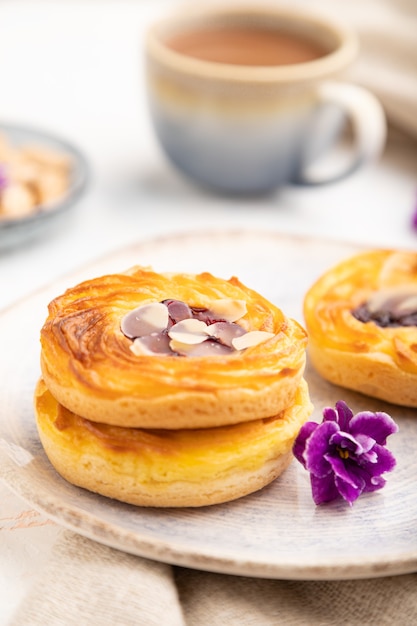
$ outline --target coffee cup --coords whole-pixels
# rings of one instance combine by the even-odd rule
[[[299,9],[254,3],[253,5],[223,4],[178,11],[155,23],[148,29],[145,48],[147,89],[151,117],[156,135],[166,155],[176,168],[193,181],[222,192],[237,194],[257,194],[271,191],[285,184],[317,185],[341,180],[381,154],[386,136],[386,121],[381,104],[371,92],[342,78],[343,74],[355,60],[359,49],[357,36],[346,26],[328,18]],[[312,165],[339,144],[346,120],[351,130],[347,161],[339,171],[312,173]]]

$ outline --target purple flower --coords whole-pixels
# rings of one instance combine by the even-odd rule
[[[417,230],[417,200],[414,206],[411,219],[411,225],[414,230]]]
[[[6,173],[6,169],[0,162],[0,192],[7,187],[8,183],[8,179]]]
[[[303,425],[294,443],[293,453],[297,460],[309,471],[314,502],[319,504],[343,497],[350,505],[363,493],[371,492],[381,489],[386,482],[381,474],[391,471],[395,465],[395,459],[391,452],[384,447],[388,436],[398,431],[398,426],[387,413],[364,411],[354,414],[344,401],[339,401],[334,408],[324,408],[322,424],[309,421]]]

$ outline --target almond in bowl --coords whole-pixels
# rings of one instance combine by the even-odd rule
[[[47,231],[49,225],[59,221],[58,217],[67,212],[70,207],[74,206],[85,190],[88,179],[88,168],[85,158],[76,147],[66,141],[40,131],[16,126],[0,125],[0,249],[9,248],[24,242],[35,235]]]

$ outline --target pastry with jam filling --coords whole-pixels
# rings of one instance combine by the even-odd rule
[[[309,359],[314,367],[324,378],[337,385],[402,406],[417,407],[417,253],[412,251],[392,250],[367,250],[343,261],[323,274],[307,292],[304,302],[304,316],[309,339]]]
[[[74,286],[50,303],[48,316],[41,331],[41,369],[46,385],[57,400],[73,412],[91,420],[124,427],[155,428],[203,428],[231,424],[274,415],[291,405],[305,369],[307,334],[298,322],[289,318],[276,306],[235,278],[225,280],[204,272],[198,275],[157,273],[147,268],[136,267],[126,272],[99,277]],[[217,337],[228,320],[242,336],[225,339]],[[132,317],[148,320],[149,331],[133,328]],[[206,341],[189,344],[197,339],[207,325]],[[200,322],[200,332],[189,330],[196,322]],[[164,351],[170,343],[175,349]],[[246,340],[259,338],[251,345]]]
[[[304,375],[307,335],[303,327],[258,293],[244,285],[236,278],[225,280],[205,272],[197,275],[158,273],[149,268],[135,267],[125,272],[102,276],[76,285],[50,302],[47,317],[41,331],[41,378],[35,391],[35,412],[40,439],[51,464],[69,482],[108,497],[141,506],[202,506],[236,499],[264,487],[281,474],[291,461],[293,443],[300,428],[313,411]]]

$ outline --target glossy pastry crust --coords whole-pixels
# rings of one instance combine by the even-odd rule
[[[307,292],[304,302],[304,316],[309,339],[309,359],[320,374],[332,383],[396,404],[417,408],[417,329],[416,325],[383,327],[372,321],[362,322],[351,313],[358,307],[376,298],[389,301],[388,295],[398,290],[417,296],[417,253],[410,251],[388,250],[369,250],[349,258],[327,271]]]
[[[202,428],[235,423],[275,415],[291,404],[303,374],[305,364],[306,332],[297,322],[286,317],[283,312],[256,292],[246,287],[236,278],[224,280],[205,272],[198,275],[158,273],[149,268],[135,267],[126,272],[99,277],[79,284],[53,300],[49,306],[49,314],[41,331],[41,365],[43,378],[54,397],[70,410],[91,420],[119,426],[151,428]],[[136,356],[130,348],[132,342],[121,331],[121,318],[138,306],[167,299],[177,299],[192,306],[209,308],[212,301],[225,298],[245,300],[248,313],[238,322],[248,330],[272,331],[273,337],[256,346],[223,357]]]
[[[71,483],[96,493],[135,505],[163,507],[180,506],[202,506],[229,501],[251,493],[270,483],[287,467],[291,460],[293,442],[301,426],[308,418],[312,410],[306,382],[302,380],[296,392],[293,405],[277,416],[234,425],[208,429],[171,431],[154,429],[148,430],[117,427],[89,421],[67,410],[55,400],[42,379],[38,383],[35,395],[35,411],[39,435],[46,454],[57,471]]]

